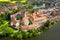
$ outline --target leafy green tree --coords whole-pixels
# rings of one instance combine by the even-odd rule
[[[27,31],[22,31],[23,37],[24,38],[28,38],[29,32]]]
[[[49,27],[50,21],[48,20],[44,25],[45,27]]]
[[[33,28],[31,31],[32,31],[33,36],[37,36],[39,32],[38,30]]]
[[[45,26],[41,26],[40,29],[42,31],[46,30],[45,29]]]

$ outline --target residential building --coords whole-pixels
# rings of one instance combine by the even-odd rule
[[[42,15],[43,14],[37,13],[38,14],[33,13],[35,14],[30,15],[30,20],[34,23],[44,23],[48,20],[47,17]]]

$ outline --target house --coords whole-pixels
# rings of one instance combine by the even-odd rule
[[[17,4],[8,4],[7,6],[10,10],[15,9],[17,10],[18,6]]]
[[[0,15],[3,14],[5,13],[2,11],[0,11]]]
[[[15,6],[12,7],[12,8],[17,10],[18,8],[19,7],[15,5]]]
[[[56,13],[56,11],[52,8],[53,9],[49,8],[50,9],[43,9],[38,11],[41,15],[41,13],[48,17],[51,16],[52,13]]]
[[[38,13],[37,14],[33,13],[34,14],[30,15],[30,20],[34,23],[44,23],[48,20],[47,17],[42,14]]]
[[[36,29],[40,27],[38,23],[32,23],[34,24],[23,26],[22,27],[21,25],[20,30],[24,31],[22,30],[30,30],[34,28]]]
[[[20,11],[12,15],[11,16],[11,25],[20,26],[19,25],[21,24],[28,25],[29,23],[28,17],[26,16],[23,10]],[[23,18],[18,21],[17,18],[18,15],[22,17]],[[19,21],[20,21],[20,22],[19,23]],[[16,25],[16,24],[17,24],[18,25]]]
[[[29,20],[27,19],[29,19],[26,15],[25,18],[24,16],[22,20],[24,25],[28,25],[29,24]]]
[[[15,26],[15,27],[19,26],[19,24],[20,20],[18,20],[13,16],[15,15],[11,15],[11,26]]]
[[[29,15],[31,16],[27,16],[28,13],[32,11],[31,10],[29,11],[24,12],[20,11],[15,14],[11,15],[11,25],[15,25],[16,27],[19,26],[20,26],[20,30],[30,30],[34,28],[36,29],[40,27],[43,22],[43,24],[47,21],[47,17],[42,14],[38,13],[40,12],[35,11],[31,14]],[[17,16],[19,15],[22,16],[21,14],[23,13],[23,17],[21,18],[23,19],[17,20]],[[31,20],[32,24],[28,24],[31,22],[28,20]]]
[[[25,5],[21,3],[17,5],[20,7],[22,7],[27,6]]]

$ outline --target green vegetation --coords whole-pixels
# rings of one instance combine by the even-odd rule
[[[26,30],[25,31],[21,31],[21,30],[16,30],[11,27],[11,25],[10,25],[10,20],[8,20],[9,17],[8,16],[9,16],[9,14],[14,14],[20,10],[25,10],[25,9],[28,10],[28,9],[32,9],[33,8],[33,6],[28,6],[28,7],[26,7],[24,6],[24,7],[18,7],[18,9],[17,10],[13,9],[11,13],[8,12],[7,11],[4,14],[0,15],[0,35],[2,35],[2,36],[8,36],[8,37],[19,38],[22,39],[23,38],[35,37],[35,36],[40,35],[41,32],[44,32],[45,30],[48,30],[50,27],[58,23],[60,23],[60,20],[57,21],[51,22],[50,21],[47,21],[43,26],[40,27],[38,30],[37,29],[32,29],[32,30],[26,31]],[[22,19],[22,17],[21,16],[17,16],[17,19]],[[31,20],[29,20],[30,22],[29,25],[32,24]],[[37,4],[36,3],[32,5],[35,5],[36,4],[37,5],[38,4],[39,6],[40,4],[37,3]],[[42,4],[42,3],[41,3]],[[31,13],[30,14],[31,14]],[[52,14],[53,15],[53,14]]]
[[[45,27],[49,27],[50,21],[47,21],[44,25]]]
[[[60,23],[60,20],[53,22],[50,23],[48,20],[44,25],[39,28],[40,30],[40,31],[36,29],[33,29],[29,31],[24,31],[16,30],[12,28],[11,27],[9,23],[11,21],[7,20],[8,12],[4,12],[6,13],[2,15],[0,15],[0,35],[11,37],[18,38],[23,39],[21,38],[26,38],[35,36],[39,35],[42,31],[45,32],[43,31],[50,29],[48,28],[52,26],[50,25],[56,25],[54,24]],[[31,22],[30,23],[31,25]]]
[[[51,22],[47,21],[44,25],[40,27],[40,31],[44,32],[45,31],[57,24],[60,23],[60,18],[59,20]]]
[[[17,17],[17,20],[21,20],[22,18],[19,14]]]
[[[8,36],[9,37],[19,38],[22,39],[23,38],[33,37],[33,33],[34,35],[38,35],[38,33],[37,30],[34,31],[35,30],[31,31],[31,33],[27,31],[19,31],[19,30],[15,30],[15,29],[11,28],[11,26],[10,26],[9,21],[6,19],[5,18],[7,18],[7,15],[8,13],[5,12],[5,14],[4,15],[0,15],[0,20],[1,22],[0,22],[0,35],[2,35],[2,36]],[[4,17],[3,16],[4,16]],[[3,18],[2,17],[3,17]],[[4,19],[4,20],[3,20]]]

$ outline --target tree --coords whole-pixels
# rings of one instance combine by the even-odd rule
[[[48,20],[44,25],[45,27],[49,27],[50,21]]]

